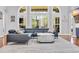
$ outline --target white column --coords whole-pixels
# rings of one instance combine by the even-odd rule
[[[53,31],[52,20],[52,7],[50,5],[48,8],[48,27],[50,31]]]
[[[3,29],[5,35],[6,33],[6,20],[5,16],[6,18],[5,9],[3,12]]]
[[[32,28],[32,21],[30,13],[31,11],[31,6],[27,6],[27,28]]]
[[[19,28],[19,8],[18,6],[17,11],[16,19],[17,27],[18,27],[17,30],[21,30]]]
[[[7,33],[6,28],[6,17],[5,19],[6,15],[5,8],[7,7],[3,7],[1,12],[2,12],[3,17],[2,18],[3,26],[2,27],[3,31],[3,35],[5,35]]]
[[[27,20],[28,22],[27,15],[27,6],[26,9],[26,13],[24,15],[25,26],[27,27],[24,28],[27,28],[28,24]]]

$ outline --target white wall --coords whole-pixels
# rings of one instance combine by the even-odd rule
[[[3,36],[3,22],[4,21],[0,20],[0,37]]]
[[[5,10],[6,10],[5,13],[5,22],[6,28],[6,32],[8,32],[8,30],[13,29],[18,30],[18,6],[7,6]],[[11,22],[11,16],[15,16],[15,22]]]
[[[71,31],[71,21],[70,21],[70,18],[71,16],[70,13],[71,13],[71,7],[63,6],[60,7],[60,14],[57,15],[55,15],[52,13],[52,9],[49,9],[50,10],[48,14],[50,15],[49,18],[50,18],[50,20],[51,20],[51,18],[53,19],[55,16],[60,16],[60,34],[70,34]],[[6,32],[8,32],[9,29],[15,29],[15,30],[19,30],[19,24],[18,24],[18,21],[19,21],[18,9],[20,8],[18,6],[9,6],[5,8],[5,24],[6,25],[5,28],[6,28]],[[31,23],[30,23],[31,21],[30,21],[30,17],[29,14],[30,14],[30,9],[27,9],[28,12],[27,12],[26,18],[27,18],[28,24],[27,26],[28,26],[27,28],[31,26]],[[11,16],[16,16],[15,22],[11,22],[11,18],[10,18]],[[50,6],[49,8],[51,8]],[[49,23],[51,23],[51,21]],[[52,25],[51,27],[53,27]],[[30,7],[27,7],[30,8]],[[50,13],[50,14],[49,13]],[[52,16],[51,15],[52,15]],[[50,17],[51,16],[51,17]],[[52,17],[53,17],[53,18]],[[51,24],[50,25],[51,25]]]
[[[3,24],[4,18],[3,16],[1,20],[0,18],[0,37],[1,37],[4,35],[3,26],[4,28]],[[5,7],[0,7],[0,12],[2,12],[3,14],[4,8]]]
[[[71,30],[71,24],[70,26],[71,22],[70,24],[70,17],[69,19],[70,15],[70,9],[71,7],[66,6],[62,6],[61,9],[61,25],[60,29],[61,27],[60,31],[61,29],[61,34],[70,34]]]

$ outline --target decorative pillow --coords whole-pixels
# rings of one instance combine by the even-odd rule
[[[8,30],[9,34],[17,34],[16,30],[9,30],[9,32]]]

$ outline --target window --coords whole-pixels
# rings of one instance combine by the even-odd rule
[[[37,16],[36,16],[32,18],[32,28],[39,28],[39,20],[37,20]]]
[[[26,11],[26,7],[21,7],[19,11],[21,13],[27,12]]]
[[[48,10],[48,6],[32,6],[31,9],[32,12],[47,12]]]
[[[60,18],[59,17],[55,17],[55,20],[54,29],[57,29],[57,32],[60,32]]]
[[[48,28],[48,16],[44,15],[35,15],[37,16],[33,15],[32,18],[32,28]]]
[[[19,18],[19,27],[21,28],[25,28],[25,22],[23,18]]]
[[[47,16],[43,16],[43,28],[47,28],[48,26],[48,17]]]
[[[0,19],[4,18],[3,17],[3,15],[1,11],[0,12]]]
[[[57,13],[59,13],[59,9],[57,7],[53,7],[53,11]]]
[[[23,23],[23,18],[20,18],[19,21],[19,23]]]
[[[26,17],[27,13],[27,7],[25,6],[21,6],[19,9],[19,28],[22,29],[26,28],[27,24],[26,20],[27,22],[27,15]]]
[[[55,20],[55,24],[59,24],[60,22],[59,17],[56,17]]]

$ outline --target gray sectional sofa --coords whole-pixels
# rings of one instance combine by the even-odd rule
[[[35,33],[33,32],[37,33],[41,33],[39,32],[43,33],[48,32],[49,29],[48,28],[44,29],[46,28],[37,28],[33,29],[29,28],[28,29],[24,29],[24,33]]]
[[[44,28],[40,29],[36,28],[38,29],[34,29],[28,28],[30,29],[24,29],[23,33],[21,34],[22,33],[18,34],[15,30],[10,30],[8,35],[7,36],[8,42],[12,42],[23,43],[28,43],[29,41],[32,37],[33,35],[33,37],[38,35],[36,34],[39,33],[43,33],[48,32],[49,29],[48,28],[46,29],[42,29]],[[30,36],[28,35],[31,34]]]
[[[8,34],[7,36],[8,42],[12,42],[21,43],[27,43],[28,45],[28,41],[30,40],[30,38],[28,35],[22,34]]]
[[[37,33],[47,33],[49,29],[48,28],[44,29],[46,28],[37,28],[33,29],[29,28],[28,29],[24,29],[24,30],[23,34],[24,33],[32,34],[31,37],[35,37],[38,36]]]

